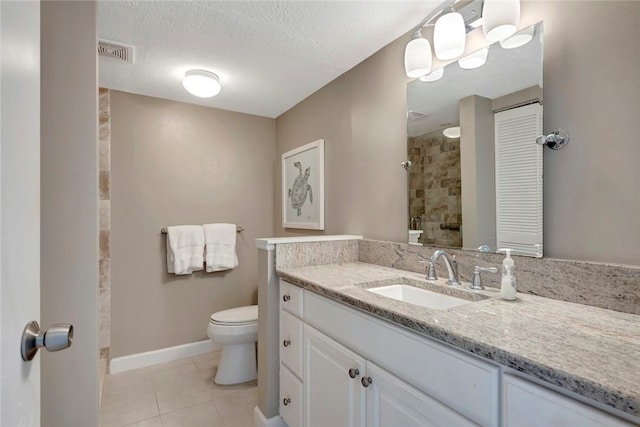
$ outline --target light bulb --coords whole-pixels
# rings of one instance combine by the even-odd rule
[[[519,32],[508,38],[500,41],[500,46],[506,49],[510,49],[517,48],[524,45],[528,43],[532,40],[534,35],[535,29],[534,27],[531,27]]]
[[[419,78],[420,81],[427,82],[434,82],[442,78],[444,73],[444,68],[440,68],[440,69],[434,71],[430,73]]]
[[[466,34],[464,20],[461,14],[456,12],[452,12],[441,16],[436,22],[434,30],[434,50],[438,59],[443,60],[449,60],[457,58],[464,52],[466,40]]]
[[[463,69],[474,69],[483,66],[486,62],[488,54],[488,48],[484,48],[462,58],[458,62],[459,66]]]
[[[411,78],[419,77],[430,73],[431,69],[432,61],[431,46],[428,40],[420,37],[420,33],[417,31],[417,37],[414,38],[406,45],[404,58],[406,75]]]
[[[483,25],[483,31],[486,39],[493,42],[505,39],[515,33],[520,19],[520,0],[485,0],[482,11]]]
[[[207,98],[215,96],[220,92],[222,87],[216,74],[203,70],[190,70],[185,73],[183,81],[183,85],[186,90],[193,95],[202,98]]]

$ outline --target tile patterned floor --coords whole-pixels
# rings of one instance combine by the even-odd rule
[[[218,386],[213,381],[219,361],[220,352],[215,352],[149,367],[106,376],[104,386],[101,413],[101,427],[253,427],[253,409],[257,403],[257,382],[252,382],[230,386]]]

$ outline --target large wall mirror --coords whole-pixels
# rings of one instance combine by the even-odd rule
[[[469,69],[470,65],[457,61],[407,84],[408,122],[408,158],[411,162],[408,172],[408,240],[412,244],[494,251],[503,247],[510,247],[519,255],[542,256],[542,147],[535,144],[535,137],[542,133],[543,24],[540,23],[517,34],[518,38],[496,43],[476,53],[478,63],[486,62],[481,67]]]

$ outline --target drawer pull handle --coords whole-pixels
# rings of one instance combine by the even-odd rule
[[[289,339],[285,339],[283,342],[284,347],[289,347],[291,345],[291,341]]]
[[[357,377],[359,375],[359,371],[358,369],[350,368],[348,371],[349,377],[353,379]]]
[[[285,294],[282,298],[284,302],[286,302],[290,300],[291,299],[290,295]]]
[[[283,404],[284,406],[288,406],[291,402],[291,398],[289,397],[285,397],[283,400]]]
[[[363,387],[367,388],[372,382],[372,381],[371,377],[364,377],[361,379],[361,383]]]

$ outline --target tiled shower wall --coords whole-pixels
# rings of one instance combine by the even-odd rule
[[[110,137],[111,133],[110,126],[110,94],[108,89],[99,87],[99,207],[99,245],[100,249],[99,258],[99,303],[100,315],[99,328],[100,358],[109,360],[110,354],[110,323],[111,318],[110,309],[110,293],[111,289],[110,282],[111,259],[110,252]]]
[[[423,232],[419,240],[422,243],[456,247],[462,246],[462,235],[460,227],[462,222],[461,201],[460,139],[451,140],[442,136],[436,136],[430,134],[408,138],[408,153],[412,166],[409,170],[409,209],[410,217],[420,216]]]

